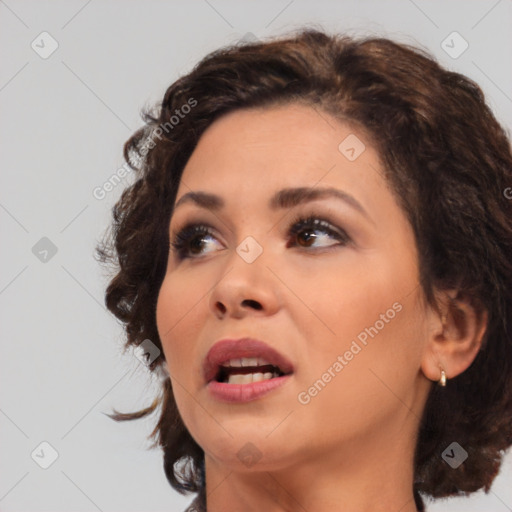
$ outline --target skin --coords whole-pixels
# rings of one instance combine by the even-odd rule
[[[203,237],[203,247],[190,258],[181,260],[171,250],[157,305],[157,324],[179,411],[188,430],[205,452],[208,511],[330,511],[416,511],[413,498],[413,458],[420,418],[433,381],[439,380],[441,364],[449,380],[469,367],[479,349],[487,315],[477,312],[453,290],[438,292],[441,315],[426,304],[419,283],[418,256],[412,229],[384,179],[380,159],[363,132],[304,105],[291,105],[261,109],[237,110],[215,121],[202,136],[184,170],[176,199],[191,191],[209,191],[225,198],[225,209],[214,212],[187,202],[175,210],[169,226],[171,241],[187,221],[209,224],[216,235]],[[201,364],[211,346],[220,339],[246,336],[262,339],[292,360],[296,371],[285,385],[257,401],[230,405],[211,398],[202,379]],[[351,194],[366,210],[366,216],[338,198],[319,199],[291,209],[270,211],[267,200],[279,189],[297,187],[333,187]],[[310,388],[348,349],[361,332],[373,325],[397,302],[402,307],[361,349],[307,404],[300,403],[297,396]],[[318,214],[349,235],[350,243],[341,242],[319,228],[289,236],[290,224],[297,213]],[[357,159],[350,162],[337,147],[350,134],[354,134],[367,146]],[[249,235],[264,249],[252,264],[240,257],[235,248]],[[244,446],[261,457],[247,465],[237,454]],[[452,308],[445,307],[450,296],[453,300]]]

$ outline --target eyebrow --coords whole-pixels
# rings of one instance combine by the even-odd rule
[[[357,200],[351,195],[341,190],[334,188],[321,188],[300,187],[296,188],[289,188],[283,189],[274,194],[268,203],[271,210],[291,208],[305,203],[320,199],[335,198],[341,200],[349,205],[360,213],[373,223],[367,212]],[[201,191],[195,191],[184,194],[176,203],[174,207],[174,211],[180,206],[187,203],[193,203],[199,207],[216,211],[220,210],[225,207],[225,202],[222,197],[214,194]]]

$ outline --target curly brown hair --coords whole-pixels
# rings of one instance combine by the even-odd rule
[[[427,400],[418,435],[414,464],[414,492],[418,507],[424,509],[420,493],[435,498],[489,490],[512,438],[512,201],[506,192],[512,185],[512,154],[509,136],[496,119],[477,84],[460,74],[442,68],[428,52],[383,38],[354,38],[328,34],[319,29],[303,28],[294,33],[262,42],[232,45],[212,52],[168,88],[161,104],[152,112],[143,112],[144,125],[124,144],[124,157],[138,177],[135,183],[125,190],[113,209],[113,229],[95,249],[101,263],[112,262],[116,269],[104,296],[108,308],[124,325],[127,337],[125,349],[149,339],[162,350],[155,319],[156,301],[166,268],[169,243],[168,227],[182,172],[203,131],[221,116],[236,109],[302,103],[359,126],[371,140],[382,159],[386,179],[413,228],[418,249],[421,286],[430,305],[437,309],[434,289],[458,289],[490,314],[482,346],[472,365],[444,387],[433,386]],[[163,448],[165,475],[172,486],[181,493],[196,492],[195,508],[206,509],[204,452],[187,431],[174,400],[170,378],[163,381],[161,394],[146,410],[125,414],[114,411],[113,420],[130,420],[146,416],[162,405],[159,421],[149,437]],[[455,471],[444,462],[440,453],[455,439],[468,453],[468,459]],[[166,364],[163,354],[149,368]]]

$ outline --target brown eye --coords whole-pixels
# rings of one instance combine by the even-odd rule
[[[299,235],[298,240],[303,239],[301,240],[305,240],[307,248],[311,245],[309,242],[313,241],[318,237],[314,234],[310,234],[315,230],[310,230],[306,229],[301,231],[302,235]]]
[[[170,245],[176,253],[179,260],[182,260],[188,258],[195,258],[199,256],[204,252],[203,249],[210,243],[206,241],[212,239],[216,240],[214,232],[208,226],[200,224],[191,224],[193,225],[188,225],[181,229],[170,244]]]
[[[314,247],[315,242],[329,239],[338,241],[343,245],[347,244],[350,240],[347,234],[342,230],[333,226],[332,224],[322,219],[314,217],[296,219],[290,230],[290,234],[296,238],[298,243],[294,244],[305,248]],[[340,244],[332,243],[330,244],[317,246],[318,248],[329,247]],[[301,239],[304,243],[299,243]],[[319,235],[315,233],[324,233]]]

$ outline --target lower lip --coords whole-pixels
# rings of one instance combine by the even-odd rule
[[[283,385],[288,381],[291,375],[286,375],[266,380],[244,384],[231,384],[218,382],[214,380],[208,383],[207,387],[211,395],[218,400],[233,403],[242,403],[252,401],[260,398]]]

